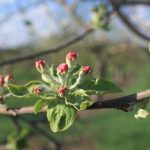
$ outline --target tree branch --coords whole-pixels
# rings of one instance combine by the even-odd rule
[[[147,90],[133,94],[125,96],[118,98],[106,100],[99,101],[101,100],[94,102],[94,104],[93,105],[87,108],[87,110],[98,109],[110,108],[114,109],[118,109],[124,111],[129,111],[128,108],[131,103],[134,103],[135,104],[145,100],[146,99],[150,98],[150,89]],[[34,113],[34,107],[32,106],[28,107],[25,107],[17,109],[0,108],[0,114],[16,116],[25,114],[29,114]],[[42,109],[41,112],[46,112],[47,110],[46,106],[45,108]]]
[[[150,1],[148,0],[128,0],[124,1],[126,0],[121,0],[123,5],[150,5]]]
[[[113,99],[106,100],[104,101],[98,101],[93,104],[93,105],[88,108],[89,110],[94,109],[110,108],[117,109],[124,111],[129,111],[128,108],[129,107],[131,103],[135,104],[145,100],[149,98],[150,98],[150,89],[147,90],[133,94],[122,97],[117,98]]]
[[[26,114],[29,114],[34,113],[34,107],[32,106],[28,106],[30,107],[24,107],[16,109],[10,109],[6,107],[4,107],[0,108],[0,114],[8,115],[15,116]],[[46,107],[42,109],[41,112],[46,112],[47,108]]]
[[[33,59],[38,57],[44,55],[51,53],[54,53],[59,51],[77,42],[78,42],[83,39],[88,35],[94,31],[94,29],[92,28],[87,29],[84,33],[83,33],[75,37],[71,38],[67,41],[64,42],[58,46],[54,47],[55,48],[48,49],[44,51],[39,52],[29,55],[25,56],[12,59],[8,60],[7,60],[0,62],[0,67],[10,64],[12,64],[24,61]]]
[[[116,4],[129,5],[150,5],[150,1],[148,0],[115,0]],[[101,0],[82,0],[82,2],[93,2],[97,1],[97,2]]]
[[[135,25],[131,23],[129,19],[121,12],[120,7],[121,6],[123,6],[123,4],[119,3],[119,4],[114,0],[110,0],[113,7],[116,12],[120,18],[128,28],[132,30],[135,34],[147,41],[150,41],[150,37],[146,35],[137,29]]]

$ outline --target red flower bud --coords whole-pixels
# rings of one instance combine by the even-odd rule
[[[33,91],[35,94],[39,94],[41,91],[39,87],[40,86],[35,86],[33,89]]]
[[[3,97],[4,96],[0,95],[0,103],[3,102]]]
[[[60,96],[62,96],[66,95],[67,91],[68,91],[66,87],[59,87],[58,92]]]
[[[66,58],[71,61],[73,61],[77,59],[78,54],[75,52],[71,51],[67,53]]]
[[[5,84],[4,77],[3,75],[0,75],[0,85],[1,87]]]
[[[85,74],[86,75],[91,73],[92,72],[92,68],[89,66],[84,66],[82,69],[82,70]]]
[[[65,63],[61,63],[63,64],[59,64],[58,68],[57,66],[57,71],[59,74],[63,74],[67,73],[68,69],[68,65]]]
[[[45,68],[45,61],[41,59],[37,60],[35,63],[35,67],[36,65],[37,70],[41,70],[44,66]]]
[[[7,82],[13,79],[13,76],[11,75],[6,75],[5,78],[5,82]]]

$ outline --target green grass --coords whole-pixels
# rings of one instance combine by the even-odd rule
[[[145,120],[136,120],[134,117],[133,113],[125,113],[116,111],[112,111],[102,114],[96,115],[95,117],[89,118],[86,120],[86,124],[88,124],[88,126],[86,126],[86,131],[88,131],[88,134],[93,137],[96,143],[97,150],[101,147],[101,149],[106,150],[128,150],[141,149],[148,150],[149,148],[149,138],[150,132],[149,128],[150,122],[149,118]]]

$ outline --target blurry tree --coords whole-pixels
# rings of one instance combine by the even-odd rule
[[[144,40],[149,41],[150,37],[141,31],[135,24],[124,12],[122,8],[133,5],[150,5],[149,0],[112,0],[108,1],[102,0],[72,0],[71,2],[66,0],[56,0],[69,15],[70,19],[70,25],[62,26],[60,32],[62,39],[66,40],[52,48],[48,48],[45,50],[39,50],[35,52],[31,52],[26,54],[26,52],[22,53],[17,51],[15,55],[19,54],[19,56],[14,58],[8,58],[0,62],[0,67],[4,67],[4,71],[8,65],[10,65],[18,63],[22,63],[24,61],[28,61],[37,58],[41,56],[60,51],[68,47],[73,44],[82,40],[88,35],[100,29],[107,30],[111,30],[110,21],[112,16],[116,13],[126,26],[130,29],[137,35]],[[7,149],[11,149],[9,147],[20,150],[21,148],[26,146],[27,138],[31,138],[31,134],[40,134],[52,141],[52,147],[55,149],[61,149],[62,143],[58,141],[50,134],[44,129],[40,127],[40,122],[45,123],[45,119],[42,114],[38,118],[34,120],[32,115],[31,114],[31,118],[25,115],[33,113],[33,107],[13,108],[7,108],[7,106],[2,106],[0,109],[0,113],[9,116],[16,127],[16,131],[11,134],[8,138],[7,142],[3,141],[6,145]],[[150,97],[150,91],[146,90],[138,93],[115,99],[106,100],[100,100],[96,102],[91,106],[86,109],[116,108],[127,112],[132,110],[133,107],[139,107],[144,108],[147,103]],[[120,49],[115,50],[113,49],[108,49],[109,45],[102,43],[90,47],[90,50],[95,54],[97,61],[98,75],[103,78],[104,78],[107,73],[107,69],[109,65],[108,59],[115,53],[115,56],[120,53]],[[112,72],[115,81],[121,85],[123,83],[127,81],[127,75],[124,69],[123,64],[114,63],[112,66]],[[80,8],[85,2],[89,2],[92,6],[91,11],[91,20],[87,20],[87,14],[82,12],[81,9],[79,12],[79,6]],[[25,17],[24,17],[23,21],[25,26],[26,26],[31,34],[31,36],[36,33],[33,32],[34,28],[33,21]],[[44,3],[45,6],[47,6],[49,1],[42,1],[38,0],[34,5],[29,3],[29,7],[36,7],[39,5]],[[18,0],[17,3],[18,9],[23,17],[27,8],[23,8],[20,4],[21,1]],[[0,22],[0,26],[6,21],[11,18],[15,12],[9,14],[3,19]],[[28,130],[22,129],[25,124],[27,124]],[[50,19],[51,15],[47,10]],[[45,124],[44,128],[49,129]],[[46,112],[45,108],[42,112]],[[141,115],[139,111],[138,117]],[[57,3],[52,0],[51,2]],[[93,38],[95,36],[90,36]],[[6,98],[8,96],[6,93]]]

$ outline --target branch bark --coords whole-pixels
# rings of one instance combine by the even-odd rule
[[[110,108],[111,109],[118,109],[124,111],[128,111],[127,107],[131,104],[129,103],[137,103],[141,101],[145,101],[143,100],[150,98],[150,89],[147,90],[133,94],[125,96],[118,98],[106,100],[99,101],[101,100],[94,102],[94,104],[93,105],[87,108],[87,110],[100,109]],[[34,107],[32,106],[28,107],[25,107],[17,109],[0,108],[0,114],[15,116],[21,115],[34,113]],[[47,108],[46,107],[42,109],[41,112],[46,112],[47,110]]]
[[[93,104],[93,105],[88,108],[89,110],[94,109],[110,108],[117,109],[124,111],[129,111],[128,108],[129,107],[131,103],[140,103],[138,102],[143,101],[149,98],[150,98],[150,89],[147,90],[133,94],[117,98],[113,99],[111,99],[103,101],[98,101]]]

